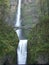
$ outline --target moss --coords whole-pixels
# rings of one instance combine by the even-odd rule
[[[47,16],[43,17],[40,21],[32,30],[29,36],[30,38],[28,42],[28,64],[32,64],[35,63],[35,65],[38,61],[37,60],[40,54],[44,57],[45,54],[45,58],[41,60],[44,60],[47,56],[48,54],[48,59],[47,59],[49,62],[49,17],[45,17]],[[36,61],[37,61],[37,62],[36,63]]]
[[[14,30],[11,26],[9,26],[2,21],[0,19],[0,57],[3,61],[3,57],[5,56],[9,56],[12,57],[12,58],[14,61],[11,62],[14,63],[15,63],[16,58],[15,60],[14,59],[16,55],[16,50],[18,42],[18,38],[15,31]],[[0,61],[1,61],[2,60],[0,60]]]

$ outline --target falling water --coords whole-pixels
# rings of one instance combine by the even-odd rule
[[[16,32],[19,39],[19,42],[17,50],[17,58],[18,64],[26,64],[27,54],[27,39],[24,38],[23,34],[23,30],[21,29],[17,29]],[[22,22],[21,19],[21,0],[19,0],[17,13],[16,16],[17,14],[16,18],[16,22],[15,27],[21,27],[22,26],[21,23]]]

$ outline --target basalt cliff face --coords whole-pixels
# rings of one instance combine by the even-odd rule
[[[38,17],[38,5],[36,5],[36,0],[22,0],[21,15],[22,23],[22,25],[28,25],[33,23],[36,22],[37,18],[34,20],[33,20],[35,17]],[[15,23],[15,15],[17,11],[18,1],[19,0],[10,0],[10,17],[9,15],[10,19],[9,17],[10,21],[9,23],[12,25],[16,24]],[[35,14],[35,15],[34,16],[34,14]],[[32,19],[32,18],[33,18],[33,19]]]
[[[39,21],[38,18],[39,14],[38,16],[38,8],[39,8],[36,2],[38,0],[22,0],[21,15],[22,26],[25,26],[25,29],[30,28],[31,26],[31,28],[35,26],[38,22]],[[15,22],[17,12],[18,0],[10,0],[10,7],[9,20],[8,18],[9,22],[8,23],[13,26],[15,25],[16,21]],[[26,36],[30,33],[29,30],[24,30],[24,35]],[[28,34],[25,33],[28,31]]]

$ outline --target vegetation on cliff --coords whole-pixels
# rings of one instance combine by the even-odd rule
[[[12,27],[6,23],[5,24],[6,19],[8,22],[7,18],[10,17],[9,14],[10,10],[9,5],[9,0],[0,0],[0,65],[3,65],[5,62],[6,65],[11,64],[11,65],[16,63],[16,50],[18,41],[18,37],[17,37],[16,33]],[[9,21],[10,21],[10,20],[9,19]]]
[[[39,63],[43,64],[44,62],[44,64],[49,62],[49,17],[43,17],[39,23],[33,28],[29,36],[30,40],[29,38],[28,45],[28,61],[29,59],[28,64]]]
[[[36,63],[43,64],[49,63],[49,0],[30,0],[32,1],[29,0],[29,2],[25,0],[24,0],[25,2],[26,3],[21,2],[23,3],[22,6],[22,21],[23,21],[22,25],[31,26],[32,27],[31,31],[30,29],[24,30],[24,37],[25,35],[28,40],[28,51],[27,64],[31,64],[35,63],[36,65]],[[12,24],[15,18],[15,12],[14,10],[14,14],[12,10],[16,9],[15,8],[15,6],[13,7],[12,5],[11,8],[14,8],[10,10],[10,1],[8,0],[0,0],[0,65],[4,65],[2,64],[6,63],[6,65],[12,65],[16,64],[16,58],[17,60],[16,55],[16,51],[18,40],[16,33],[12,27],[13,26],[11,26],[4,22],[6,21],[7,23],[7,20],[9,24],[9,21],[11,25]],[[33,25],[36,24],[35,26]],[[37,20],[38,19],[40,20]],[[37,22],[39,23],[36,23]]]
[[[11,59],[9,61],[13,60],[13,62],[16,55],[16,51],[18,40],[17,36],[15,32],[11,26],[9,26],[0,20],[0,50],[1,48],[0,53],[0,59],[2,59],[3,59],[5,55],[5,62],[9,57],[9,55]],[[0,61],[1,61],[2,60],[0,60]]]
[[[39,21],[32,29],[29,35],[27,36],[29,36],[28,39],[29,37],[28,44],[28,54],[27,63],[30,64],[38,64],[36,63],[41,64],[45,64],[49,63],[49,5],[48,4],[49,0],[36,0],[36,3],[38,6],[39,19],[38,17]],[[32,11],[33,11],[33,10],[32,9]],[[32,22],[33,22],[33,21],[32,20]],[[33,25],[32,24],[32,26],[33,26]]]

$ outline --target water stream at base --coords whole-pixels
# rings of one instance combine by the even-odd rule
[[[27,42],[28,40],[24,38],[23,34],[23,30],[21,29],[17,29],[16,32],[19,39],[19,42],[17,50],[17,61],[18,65],[21,64],[26,64],[27,56]],[[15,27],[21,27],[22,26],[21,23],[21,19],[20,21],[21,15],[21,0],[19,0],[17,13],[16,16],[16,22]]]

